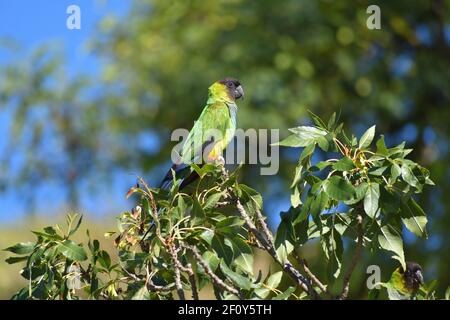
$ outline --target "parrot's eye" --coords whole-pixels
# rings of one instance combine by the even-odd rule
[[[233,83],[231,82],[227,82],[227,87],[232,88],[233,87]]]

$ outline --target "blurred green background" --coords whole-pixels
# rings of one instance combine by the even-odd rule
[[[239,104],[238,126],[242,128],[278,128],[285,136],[288,128],[308,122],[307,108],[325,118],[339,110],[347,128],[360,135],[369,125],[376,124],[378,133],[384,133],[389,147],[404,141],[414,150],[410,157],[429,169],[436,186],[425,190],[419,200],[429,216],[429,240],[417,239],[405,230],[406,258],[420,263],[424,267],[426,280],[439,279],[438,296],[442,296],[449,283],[450,245],[450,217],[447,213],[450,205],[449,141],[450,137],[450,1],[439,0],[427,1],[303,1],[297,0],[275,1],[171,1],[167,0],[123,1],[41,1],[0,1],[0,247],[4,248],[18,241],[32,240],[30,229],[60,221],[66,212],[77,211],[86,215],[88,228],[99,237],[114,226],[114,216],[134,205],[124,199],[125,192],[141,174],[153,185],[158,183],[169,164],[171,147],[170,134],[174,128],[190,128],[204,106],[207,87],[214,81],[228,75],[240,79],[246,91],[246,99]],[[258,166],[245,165],[243,180],[263,193],[266,212],[274,229],[279,221],[279,212],[289,208],[289,184],[300,149],[289,149],[281,151],[280,171],[278,176],[260,176]],[[385,279],[396,265],[386,256],[376,256],[366,253],[352,284],[351,298],[366,298],[365,271],[368,264],[380,264]],[[19,287],[25,284],[18,273],[18,266],[4,264],[5,252],[0,252],[0,298],[7,298]],[[377,4],[381,10],[381,30],[369,30],[365,24],[369,14],[365,11],[370,4]],[[66,7],[76,3],[81,9],[81,30],[68,30]],[[312,269],[321,271],[324,266],[322,258],[313,244],[306,249]]]

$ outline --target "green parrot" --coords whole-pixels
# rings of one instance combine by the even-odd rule
[[[174,178],[182,180],[179,186],[179,191],[196,180],[198,176],[195,171],[191,170],[190,164],[195,163],[201,166],[204,162],[212,162],[220,159],[223,152],[235,135],[237,110],[236,100],[244,97],[244,91],[239,80],[233,78],[227,77],[212,84],[208,90],[208,97],[206,105],[185,140],[176,161],[164,177],[160,184],[161,189],[168,190],[172,185]],[[154,225],[153,221],[142,238],[143,241]]]
[[[190,131],[184,143],[178,156],[178,161],[174,163],[161,182],[160,188],[167,189],[171,186],[174,178],[182,180],[179,188],[180,190],[193,181],[198,177],[191,169],[189,165],[193,163],[200,164],[207,162],[212,162],[219,159],[229,143],[234,138],[236,127],[236,117],[237,111],[236,100],[244,96],[244,92],[240,82],[236,79],[232,78],[225,78],[212,84],[208,90],[208,99],[204,108],[198,119]]]
[[[414,262],[406,261],[406,271],[404,271],[402,267],[397,268],[392,274],[390,279],[388,283],[388,289],[389,295],[394,297],[398,297],[398,299],[406,299],[414,296],[418,291],[420,287],[424,282],[422,268],[418,263]]]

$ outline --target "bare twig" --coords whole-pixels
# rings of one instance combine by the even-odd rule
[[[227,169],[225,167],[225,161],[222,156],[223,162],[221,163],[219,163],[221,170],[221,172],[225,180],[226,180],[230,177],[229,176]]]
[[[192,296],[193,300],[199,300],[198,290],[197,288],[195,274],[192,269],[192,267],[189,263],[186,267],[187,270],[186,270],[189,276],[189,281],[191,285]]]
[[[362,225],[362,217],[359,213],[356,218],[357,224],[357,243],[353,257],[351,262],[343,278],[343,288],[340,296],[338,298],[342,300],[347,298],[349,290],[350,280],[353,272],[360,258],[361,253],[363,244],[363,240],[364,236]]]
[[[249,241],[248,244],[252,246],[261,250],[265,250],[264,251],[267,249],[256,239],[253,239],[253,241]]]
[[[180,267],[181,263],[179,261],[177,256],[178,250],[177,250],[172,246],[171,245],[168,249],[174,264],[175,278],[175,285],[177,289],[178,297],[179,295],[180,300],[185,300],[185,297],[181,281],[181,276]]]
[[[327,295],[330,299],[334,299],[333,295],[331,294],[327,288],[312,272],[309,268],[307,263],[305,259],[301,259],[301,258],[297,256],[298,261],[299,261],[303,268],[306,274],[311,280],[313,282],[318,286],[321,291]]]
[[[173,290],[174,285],[170,284],[165,286],[155,285],[152,281],[148,265],[146,268],[146,275],[145,284],[148,290],[158,292],[169,292]],[[124,268],[121,269],[130,277],[134,279],[133,280],[137,281],[141,281],[142,279],[130,272]]]
[[[191,246],[184,244],[182,244],[183,247],[190,250],[193,253],[194,257],[198,263],[202,266],[206,273],[216,285],[222,288],[232,294],[236,295],[236,296],[241,298],[241,293],[235,288],[231,286],[226,283],[215,274],[211,269],[208,264],[202,257],[195,246]]]
[[[236,204],[238,211],[249,229],[265,249],[272,257],[283,269],[287,273],[291,276],[291,277],[300,287],[304,291],[308,293],[312,299],[320,299],[320,297],[311,285],[309,280],[304,277],[289,261],[283,262],[280,260],[276,252],[274,244],[271,240],[273,237],[267,227],[267,224],[266,227],[265,232],[260,232],[256,227],[242,205],[239,199],[236,199]],[[258,221],[263,225],[265,225],[265,221],[263,219],[261,214],[257,217]]]
[[[156,285],[153,283],[152,279],[149,278],[147,282],[146,281],[147,289],[151,291],[164,292],[168,292],[172,291],[174,286],[172,284],[164,286]]]
[[[269,242],[273,244],[274,241],[273,236],[267,225],[267,224],[264,218],[259,209],[257,209],[256,212],[257,221],[259,222],[262,227],[264,233]]]
[[[175,263],[177,264],[179,269],[183,272],[185,272],[187,273],[189,277],[189,281],[191,285],[192,296],[193,300],[199,300],[198,291],[196,284],[196,281],[195,274],[190,263],[185,266],[184,267],[178,259],[177,259]],[[179,251],[178,249],[177,252]]]
[[[237,199],[236,202],[236,206],[240,215],[244,220],[251,233],[255,236],[257,240],[272,257],[276,257],[277,255],[273,243],[270,242],[270,240],[266,239],[264,234],[259,230],[257,228],[250,217],[247,213],[245,209],[242,205],[239,199]]]

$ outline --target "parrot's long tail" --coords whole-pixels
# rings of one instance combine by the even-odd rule
[[[167,190],[171,187],[173,183],[174,177],[177,178],[186,174],[189,169],[189,166],[184,164],[173,164],[172,166],[163,179],[160,184],[159,188],[163,190]],[[196,172],[192,172],[184,178],[180,185],[179,190],[181,190],[185,187],[200,177]],[[141,240],[143,241],[149,233],[155,226],[155,222],[152,221],[143,236]],[[158,214],[159,216],[159,209]]]
[[[181,190],[185,187],[199,178],[198,174],[195,171],[190,173],[190,169],[189,165],[183,164],[173,164],[169,171],[168,171],[163,179],[160,184],[160,189],[164,190],[168,190],[172,186],[174,179],[183,179],[178,189]],[[200,167],[202,166],[200,163]]]

